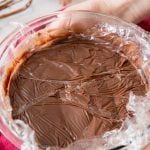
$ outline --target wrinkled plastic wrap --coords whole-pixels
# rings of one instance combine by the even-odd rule
[[[69,145],[66,149],[84,149],[91,150],[89,149],[102,150],[111,149],[115,148],[120,147],[130,150],[141,150],[145,145],[149,144],[150,140],[150,93],[149,89],[150,73],[150,38],[149,33],[147,33],[143,30],[135,25],[124,22],[121,20],[116,18],[94,13],[78,11],[79,12],[71,12],[64,15],[57,13],[52,14],[48,16],[40,18],[27,24],[20,28],[19,28],[4,39],[4,40],[0,45],[0,87],[2,92],[0,94],[0,111],[1,117],[3,124],[3,128],[1,127],[2,132],[10,139],[14,140],[17,147],[21,147],[23,150],[30,149],[38,149],[36,142],[34,138],[34,131],[25,124],[20,120],[13,120],[11,116],[12,107],[11,108],[9,95],[6,94],[6,88],[4,83],[8,77],[8,70],[13,67],[15,59],[20,57],[27,52],[31,52],[35,51],[38,47],[44,47],[47,45],[51,45],[53,42],[62,38],[65,36],[69,36],[70,33],[74,33],[78,36],[88,39],[92,40],[96,40],[99,36],[104,38],[109,36],[113,34],[118,37],[117,40],[112,41],[112,45],[117,52],[120,53],[122,47],[126,45],[130,46],[130,42],[135,43],[140,52],[136,53],[132,53],[132,49],[135,47],[131,47],[131,51],[127,52],[125,55],[133,64],[137,69],[143,80],[147,85],[147,94],[143,97],[134,95],[132,91],[129,95],[129,101],[127,105],[127,110],[133,112],[133,117],[127,117],[123,123],[121,128],[107,132],[101,137],[96,137],[86,140],[81,140]],[[70,24],[65,28],[61,28],[61,24],[69,20]],[[77,20],[76,24],[72,23],[72,19]],[[78,18],[80,18],[80,24],[78,27]],[[8,133],[9,130],[12,133]],[[56,26],[59,25],[59,28]]]

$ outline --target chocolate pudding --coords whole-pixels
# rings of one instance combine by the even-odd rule
[[[35,132],[35,136],[37,143],[41,146],[57,146],[63,148],[78,140],[90,138],[96,136],[101,136],[108,131],[118,128],[120,128],[122,123],[126,117],[130,116],[131,113],[127,111],[126,106],[128,102],[130,92],[132,92],[136,95],[144,96],[146,92],[146,85],[136,68],[127,57],[118,53],[111,45],[111,43],[103,44],[105,43],[92,40],[84,39],[73,36],[68,38],[61,40],[50,46],[41,49],[34,53],[23,62],[12,78],[10,84],[9,94],[12,108],[13,108],[12,115],[13,119],[20,119],[29,125]]]

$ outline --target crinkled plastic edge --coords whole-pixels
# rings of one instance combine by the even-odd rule
[[[85,141],[86,140],[77,142],[77,144],[72,144],[67,148],[69,148],[73,149],[74,145],[76,147],[79,145],[80,148],[85,147],[88,149],[102,149],[111,148],[115,146],[118,146],[119,141],[123,136],[125,140],[126,139],[124,142],[119,143],[123,145],[128,145],[129,149],[135,149],[135,147],[140,150],[142,145],[142,146],[147,144],[150,140],[149,133],[150,132],[148,128],[150,124],[149,114],[150,110],[150,102],[149,91],[146,96],[147,97],[139,97],[135,96],[131,92],[128,107],[128,109],[133,111],[135,112],[135,116],[134,120],[129,120],[127,119],[124,124],[126,127],[127,123],[129,125],[127,129],[120,132],[121,128],[120,130],[116,130],[109,132],[104,135],[103,139],[99,138],[100,137]],[[144,61],[146,62],[143,67],[145,67],[145,64],[149,66],[150,54],[150,37],[149,33],[138,27],[136,25],[127,23],[115,17],[108,16],[95,13],[92,13],[95,15],[99,17],[106,17],[107,23],[100,24],[101,28],[103,26],[107,31],[108,32],[112,33],[116,33],[123,38],[132,40],[136,42],[138,41],[138,43],[140,47],[143,51],[142,50]],[[9,118],[8,120],[8,114],[6,114],[6,112],[1,109],[0,113],[4,122],[13,133],[18,137],[25,141],[22,146],[22,149],[29,149],[29,144],[31,150],[34,149],[38,149],[33,138],[34,132],[23,123],[20,120],[14,121]],[[44,21],[44,26],[42,21],[47,18],[43,17],[28,25],[24,25],[23,28],[19,29],[19,34],[23,37],[28,34],[26,34],[26,29],[30,31],[28,35],[30,35],[32,39],[33,34],[37,32],[36,30],[32,29],[33,30],[30,29],[32,25],[38,26],[37,27],[37,28],[41,25],[43,28],[53,20],[46,20],[46,24]],[[12,35],[9,39],[11,40],[2,41],[4,42],[0,44],[6,43],[4,45],[5,50],[8,50],[8,48],[14,49],[17,44],[18,40],[15,40],[14,44],[13,41],[16,38],[21,38],[15,33],[14,32],[15,36]],[[54,20],[57,19],[57,14],[59,17],[59,13],[55,13],[52,15],[46,17],[49,19],[54,18]],[[135,142],[131,142],[135,137],[139,137],[139,133],[143,135],[142,138],[138,139],[139,140],[134,140]],[[3,45],[0,49],[2,49],[1,53],[0,54],[1,58],[6,54],[2,52],[4,52]],[[133,128],[134,128],[140,132],[133,134],[129,135],[130,133],[134,131]],[[80,11],[75,12],[78,13],[89,13],[90,15],[90,12]],[[111,24],[112,19],[113,20],[117,21],[112,25],[112,23],[110,26],[109,21]],[[0,67],[3,66],[3,60],[1,59],[0,63]],[[101,141],[103,144],[103,148],[98,146]],[[0,103],[3,103],[2,98],[3,100],[3,95],[1,95],[1,101]],[[141,119],[145,118],[145,119],[141,124]],[[107,141],[107,144],[104,144],[102,141],[106,141]],[[142,143],[140,144],[136,142],[140,141]],[[116,22],[120,22],[117,25]],[[11,112],[11,109],[7,111]],[[140,113],[144,110],[144,113]],[[141,145],[138,148],[137,145]],[[148,71],[147,69],[148,73],[149,75],[149,69]],[[129,140],[127,138],[131,139]]]

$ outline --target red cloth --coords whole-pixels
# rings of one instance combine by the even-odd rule
[[[0,150],[19,150],[10,142],[0,133]],[[150,31],[150,18],[147,19],[138,24],[140,26],[144,29],[148,31]]]
[[[140,23],[138,25],[144,29],[148,31],[150,31],[150,18],[148,18],[146,19]]]
[[[11,143],[0,133],[0,150],[19,150]]]

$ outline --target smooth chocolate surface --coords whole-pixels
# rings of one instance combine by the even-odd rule
[[[129,97],[129,92],[132,92],[137,95],[144,95],[146,92],[146,87],[140,75],[135,68],[126,57],[122,56],[113,49],[112,50],[111,43],[107,46],[99,42],[79,39],[74,37],[63,40],[49,47],[44,48],[35,53],[24,62],[14,76],[11,81],[9,93],[13,110],[12,113],[13,119],[21,119],[31,127],[36,132],[36,139],[40,146],[54,146],[65,147],[76,140],[85,139],[98,135],[102,135],[107,131],[120,127],[122,122],[129,114],[126,109],[126,105]]]

